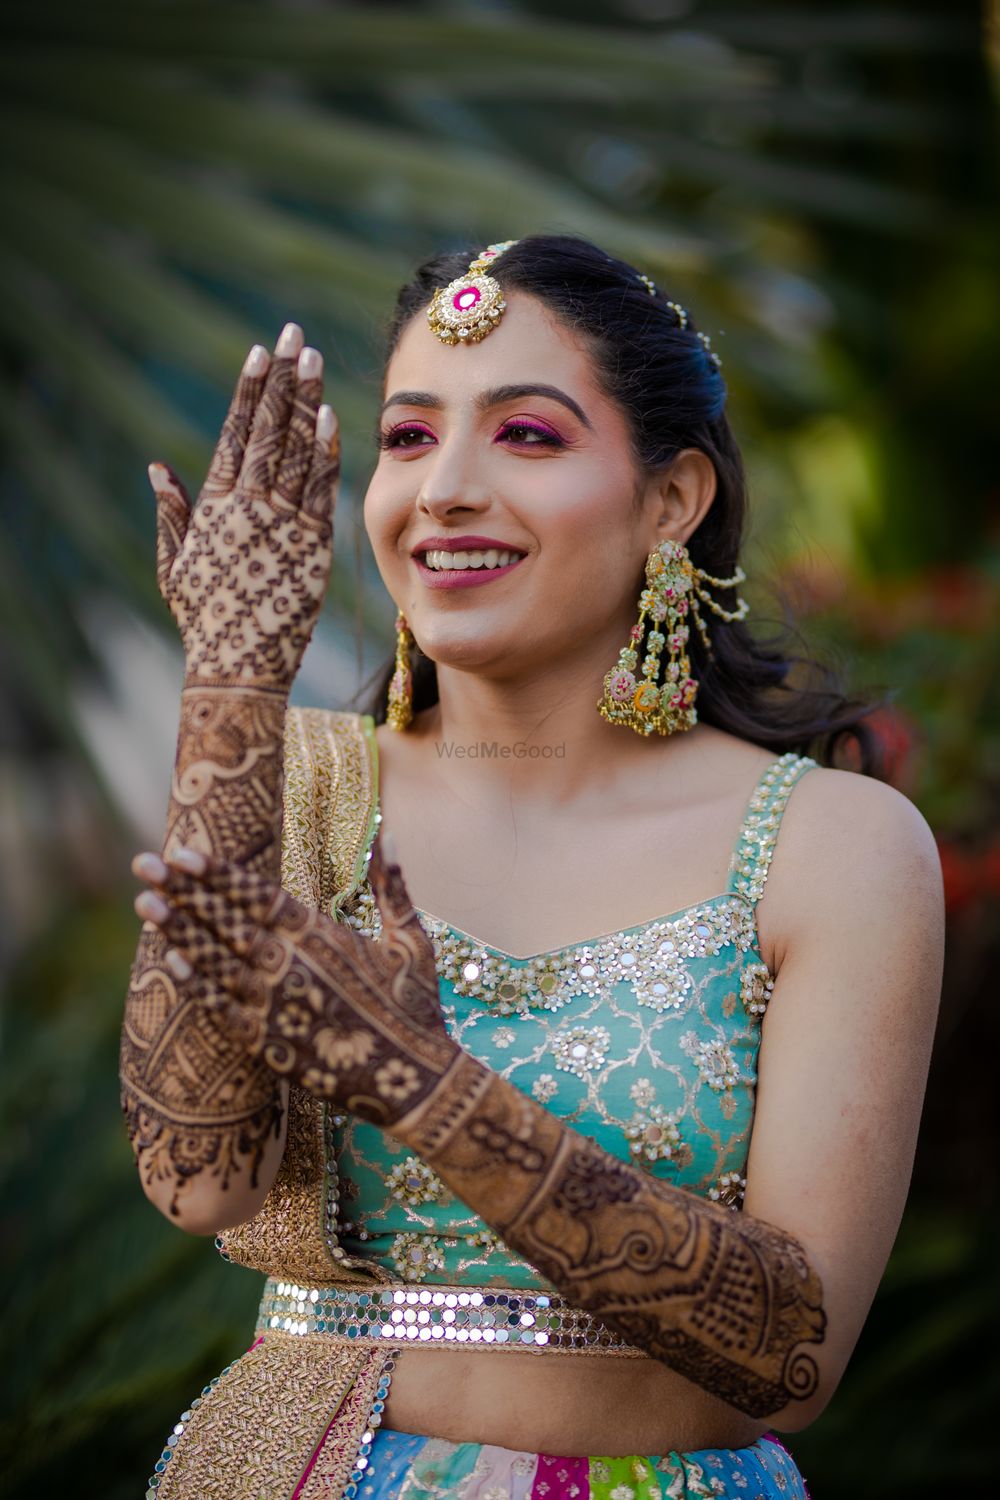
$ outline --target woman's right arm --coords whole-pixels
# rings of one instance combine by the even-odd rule
[[[302,330],[289,324],[269,362],[266,349],[252,350],[238,383],[211,469],[194,508],[178,478],[164,465],[150,466],[158,510],[158,576],[160,588],[181,632],[187,663],[164,849],[188,844],[239,861],[277,881],[280,876],[284,724],[289,690],[319,610],[328,580],[339,460],[335,416],[320,404],[323,362],[314,350],[300,358]],[[190,984],[171,972],[160,930],[147,922],[141,931],[126,1001],[120,1052],[121,1102],[144,1193],[167,1217],[189,1232],[207,1234],[244,1222],[259,1210],[274,1180],[285,1144],[287,1086],[224,1030]]]

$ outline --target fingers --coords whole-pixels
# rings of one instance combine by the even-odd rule
[[[275,490],[290,507],[298,509],[302,502],[303,492],[313,455],[318,412],[322,395],[323,358],[317,349],[305,347],[299,356],[296,370],[297,380],[287,431],[274,485]]]
[[[259,344],[252,347],[241,371],[200,498],[216,498],[227,495],[233,490],[240,472],[255,413],[261,398],[270,361],[268,350]]]
[[[199,999],[214,1009],[226,1009],[230,1002],[229,996],[240,993],[240,976],[244,966],[241,960],[188,912],[174,908],[152,892],[146,891],[137,896],[134,904],[138,915],[155,923],[171,946],[165,956],[165,962],[175,977],[184,983],[197,975],[200,990]]]
[[[329,405],[324,404],[319,409],[314,437],[311,446],[309,470],[305,482],[300,509],[307,515],[321,521],[332,520],[340,477],[340,442],[339,427],[336,415]]]
[[[172,566],[186,535],[192,509],[191,500],[185,487],[174,471],[165,463],[156,462],[149,464],[148,473],[156,501],[156,569],[159,592],[167,603],[167,587]]]
[[[279,336],[253,419],[239,475],[240,488],[268,499],[275,485],[289,426],[297,385],[297,361],[303,345],[303,331],[296,323],[287,323]]]
[[[275,883],[237,864],[209,858],[198,851],[182,848],[168,854],[165,859],[153,854],[141,854],[132,862],[133,873],[150,884],[170,909],[186,912],[226,946],[243,958],[247,957],[256,941],[267,932],[277,912],[289,907],[299,907]]]

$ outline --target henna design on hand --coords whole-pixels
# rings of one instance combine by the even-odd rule
[[[454,1192],[575,1304],[702,1387],[752,1416],[766,1417],[792,1400],[810,1396],[819,1382],[816,1361],[799,1345],[823,1340],[826,1325],[821,1282],[797,1239],[780,1229],[652,1177],[608,1153],[467,1054],[432,1097],[397,1125],[396,1136],[426,1160]]]
[[[162,595],[175,616],[188,657],[165,847],[186,845],[229,858],[275,880],[280,874],[284,720],[290,683],[318,614],[329,571],[339,458],[332,410],[320,406],[321,377],[296,378],[295,357],[275,357],[265,378],[267,351],[253,350],[241,373],[197,507],[167,465],[150,466],[157,497],[157,576]],[[283,1110],[277,1078],[203,1002],[203,988],[179,979],[166,964],[164,935],[149,924],[140,935],[125,1008],[120,1055],[121,1104],[143,1184],[172,1183],[169,1211],[178,1216],[180,1193],[199,1175],[208,1173],[225,1191],[234,1177],[247,1172],[253,1188],[270,1139],[280,1139]]]
[[[178,475],[166,465],[153,466],[158,508],[157,574],[160,590],[178,625],[187,659],[187,680],[290,688],[316,621],[328,581],[332,552],[332,501],[339,474],[339,452],[331,414],[318,421],[322,383],[320,377],[297,378],[295,357],[274,357],[265,376],[253,373],[249,360],[240,375],[207,478],[194,507]]]
[[[194,971],[190,981],[204,1006],[220,1011],[248,1052],[263,1059],[272,1071],[386,1129],[433,1092],[461,1052],[447,1033],[440,1005],[434,948],[408,898],[399,866],[385,862],[379,837],[372,852],[369,875],[384,922],[378,943],[293,899],[272,881],[240,866],[180,851],[148,876],[168,906],[159,920],[165,938]]]

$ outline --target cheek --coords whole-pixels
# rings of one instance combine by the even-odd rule
[[[371,480],[363,502],[363,519],[366,531],[376,557],[388,559],[388,555],[394,551],[394,539],[405,524],[406,506],[394,499],[390,486],[384,484],[377,469]]]

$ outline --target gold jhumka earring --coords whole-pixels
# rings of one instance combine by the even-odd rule
[[[629,644],[621,649],[616,666],[604,677],[604,693],[597,706],[601,716],[611,723],[628,726],[641,735],[668,734],[689,729],[698,721],[695,700],[699,684],[692,676],[686,645],[690,635],[689,615],[695,621],[708,655],[715,655],[699,609],[699,599],[726,621],[742,620],[750,610],[746,600],[737,595],[737,608],[729,612],[711,598],[703,584],[732,588],[746,579],[741,567],[728,579],[715,578],[693,565],[687,549],[680,541],[664,540],[647,558],[645,572],[647,586],[639,596],[639,621],[631,627]],[[660,654],[665,644],[670,649],[665,684],[658,685]],[[653,626],[646,636],[641,679],[635,675],[647,615]]]
[[[396,614],[395,625],[397,636],[394,672],[389,684],[386,721],[391,729],[401,732],[407,729],[413,718],[413,682],[409,651],[414,642],[403,613]]]

